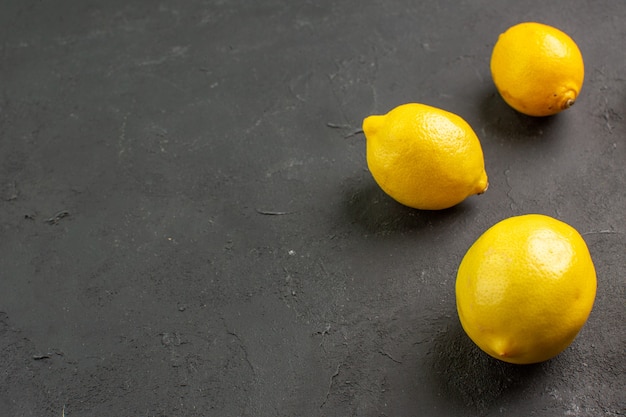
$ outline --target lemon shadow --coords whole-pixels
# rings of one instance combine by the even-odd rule
[[[356,184],[348,187],[345,192],[344,199],[344,213],[350,223],[358,225],[367,233],[377,235],[399,234],[435,228],[459,221],[469,214],[473,209],[473,205],[466,200],[450,208],[441,210],[419,210],[400,204],[389,196],[372,180],[363,179]]]
[[[477,414],[483,414],[509,403],[524,390],[531,386],[536,386],[542,378],[546,375],[546,371],[551,365],[550,361],[538,364],[524,365],[516,365],[496,360],[480,350],[463,331],[457,315],[453,314],[441,332],[434,338],[432,354],[428,357],[430,362],[427,366],[431,369],[437,393],[455,408],[466,410],[472,410]]]
[[[514,109],[506,103],[494,87],[490,87],[485,89],[481,94],[479,107],[480,117],[485,121],[484,128],[486,134],[497,138],[501,141],[516,144],[524,144],[530,142],[536,142],[559,136],[554,134],[564,122],[567,117],[563,112],[552,116],[536,117],[523,114]]]

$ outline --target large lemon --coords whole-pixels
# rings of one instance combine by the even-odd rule
[[[491,227],[470,247],[459,267],[456,283],[456,297],[458,314],[465,332],[483,351],[500,360],[518,364],[525,364],[545,361],[562,352],[574,339],[588,318],[594,302],[596,291],[596,274],[589,251],[581,235],[572,227],[547,215],[531,214],[506,219]]]
[[[488,180],[484,166],[483,152],[478,138],[468,123],[459,116],[441,109],[418,103],[409,103],[398,106],[384,115],[371,115],[363,120],[363,130],[366,137],[366,150],[368,167],[378,185],[390,196],[404,205],[419,209],[435,210],[448,208],[459,203],[471,195],[483,193],[487,188]]]
[[[507,103],[519,112],[532,116],[543,116],[552,115],[572,106],[577,98],[582,87],[584,76],[584,67],[582,55],[576,43],[568,35],[556,28],[541,23],[527,22],[515,25],[500,35],[493,49],[490,66],[493,80],[500,94]]]

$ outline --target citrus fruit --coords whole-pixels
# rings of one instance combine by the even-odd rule
[[[510,363],[523,364],[542,362],[559,354],[572,342],[588,318],[594,302],[596,291],[596,274],[590,254],[582,237],[574,228],[563,222],[548,216],[536,214],[529,214],[509,218],[497,223],[480,236],[467,252],[459,266],[456,283],[456,297],[458,314],[463,328],[468,335],[483,351],[496,358]]]
[[[468,123],[459,116],[441,109],[419,103],[409,103],[398,106],[384,115],[370,115],[363,120],[363,129],[366,139],[366,153],[368,167],[376,182],[387,194],[400,203],[413,208],[428,210],[444,209],[456,205],[471,195],[483,193],[487,188],[488,180],[484,166],[483,152],[478,138]]]
[[[504,100],[517,111],[532,116],[546,116],[555,114],[572,106],[577,98],[582,87],[584,76],[584,65],[581,53],[577,45],[568,35],[556,28],[536,22],[524,22],[511,27],[500,35],[493,49],[490,64],[492,77],[497,89]]]

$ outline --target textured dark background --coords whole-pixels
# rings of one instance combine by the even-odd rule
[[[626,209],[626,1],[382,1],[66,0],[3,0],[0,11],[0,414],[8,416],[405,416],[624,416],[626,407],[625,213]],[[507,216],[542,212],[571,224],[584,235],[598,270],[598,295],[590,319],[573,344],[557,358],[539,365],[512,367],[481,353],[461,331],[455,309],[454,286],[456,269],[468,246],[488,227]],[[352,134],[366,117],[412,100],[440,107],[465,117],[482,141],[490,183],[488,192],[442,212],[423,212],[402,207],[381,192],[366,169],[364,137]],[[513,24],[533,20],[559,27],[576,40],[586,61],[586,80],[577,105],[558,116],[538,119],[515,114],[497,95],[489,75],[489,55],[499,33]]]

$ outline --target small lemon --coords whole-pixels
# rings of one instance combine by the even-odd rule
[[[577,45],[569,36],[558,29],[541,23],[527,22],[515,25],[500,35],[493,49],[490,66],[493,80],[500,94],[509,105],[521,113],[532,116],[546,116],[555,114],[572,106],[579,94],[582,87],[584,76],[584,65],[581,53]]]
[[[368,167],[378,185],[390,196],[400,203],[413,208],[429,210],[444,209],[456,205],[471,195],[483,193],[487,188],[488,180],[484,166],[483,153],[479,140],[469,124],[457,115],[431,106],[415,103],[409,103],[398,106],[385,115],[370,115],[363,120],[363,131],[366,137],[366,150]]]
[[[465,332],[483,351],[500,360],[518,364],[536,363],[550,359],[564,350],[574,339],[588,318],[594,302],[596,291],[596,274],[589,251],[581,235],[572,227],[565,223],[545,215],[531,214],[506,219],[491,227],[470,247],[459,266],[456,283],[456,295],[458,315]]]

